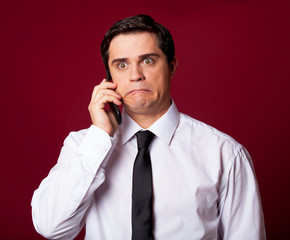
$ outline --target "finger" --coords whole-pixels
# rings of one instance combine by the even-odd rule
[[[105,107],[105,106],[108,102],[112,102],[116,104],[116,105],[120,105],[122,104],[121,100],[121,96],[113,90],[104,89],[99,91],[98,92],[95,96],[93,96],[91,100],[90,105],[92,105],[99,109],[101,109]]]
[[[121,99],[121,95],[114,91],[109,89],[100,89],[95,95],[94,97],[93,95],[92,101],[98,101],[103,98],[107,96],[112,96],[120,100]]]
[[[99,103],[103,106],[105,104],[109,102],[112,102],[116,104],[116,105],[120,105],[122,104],[121,99],[119,96],[119,95],[112,94],[108,94],[104,93],[103,95],[98,98],[94,99],[96,100],[92,102],[95,103],[93,102],[98,103]]]
[[[98,85],[94,87],[92,95],[93,98],[99,91],[106,89],[115,90],[117,86],[117,84],[115,83],[110,82],[106,82],[105,79],[104,79],[101,84]]]
[[[117,83],[116,83],[109,81],[104,80],[98,85],[100,88],[115,89],[117,87]]]

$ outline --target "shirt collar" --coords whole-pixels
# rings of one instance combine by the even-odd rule
[[[176,128],[179,122],[180,116],[180,115],[176,106],[173,100],[172,99],[172,103],[170,107],[166,113],[147,129],[151,131],[166,144],[169,145]],[[136,132],[137,132],[144,129],[136,123],[123,109],[122,116],[122,123],[120,127],[121,128],[121,132],[122,144],[124,144],[132,138]]]

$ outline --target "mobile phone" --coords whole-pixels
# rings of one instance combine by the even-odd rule
[[[122,119],[120,110],[118,106],[112,102],[108,102],[110,109],[111,109],[116,120],[119,125],[122,123]],[[109,71],[110,70],[107,70],[106,75],[106,81],[112,81],[111,75]]]

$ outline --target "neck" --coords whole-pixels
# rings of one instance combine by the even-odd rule
[[[127,114],[140,126],[144,129],[147,129],[166,113],[171,105],[171,99],[169,103],[169,104],[164,107],[163,109],[159,109],[158,111],[154,110],[148,111],[139,111],[141,112],[130,111],[129,109],[125,109]]]

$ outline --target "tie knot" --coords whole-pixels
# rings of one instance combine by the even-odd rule
[[[140,131],[135,134],[137,138],[138,150],[142,149],[143,148],[148,148],[151,142],[155,135],[151,132],[147,130],[145,131]]]

